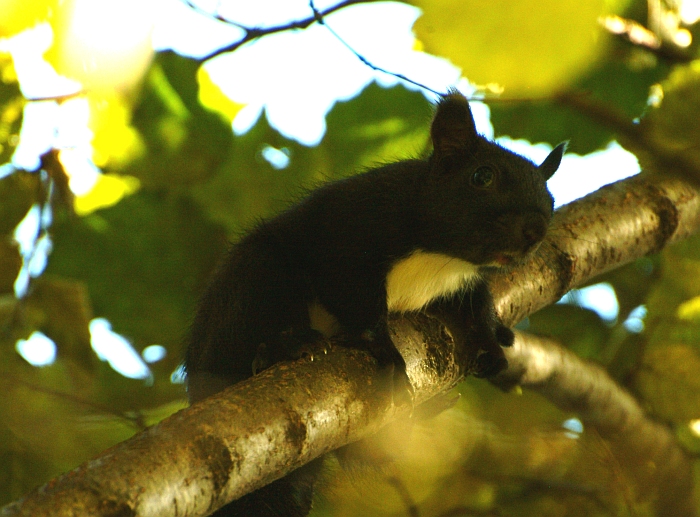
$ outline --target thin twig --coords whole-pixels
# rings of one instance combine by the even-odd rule
[[[10,372],[2,371],[0,374],[0,382],[4,382],[7,385],[5,389],[9,390],[14,389],[21,385],[29,390],[79,405],[83,406],[97,413],[108,415],[132,425],[137,430],[143,430],[147,427],[144,420],[143,415],[139,412],[116,412],[112,407],[82,398],[67,392],[60,391],[33,384],[24,380]]]
[[[200,63],[224,53],[232,52],[249,42],[264,36],[289,30],[305,29],[314,23],[324,26],[338,42],[339,42],[366,66],[373,70],[389,75],[426,90],[440,97],[444,96],[444,92],[439,92],[402,74],[390,71],[374,64],[360,54],[343,38],[332,28],[328,25],[325,19],[327,15],[346,7],[353,5],[371,2],[373,0],[347,0],[325,10],[317,9],[313,0],[309,0],[309,6],[313,13],[311,17],[300,20],[292,21],[286,24],[262,28],[258,27],[249,27],[224,17],[217,13],[205,10],[195,4],[190,0],[182,0],[186,5],[196,12],[217,21],[231,25],[244,31],[245,35],[237,41],[197,59]]]
[[[222,54],[234,51],[246,44],[261,37],[285,31],[300,29],[304,29],[317,22],[324,17],[334,12],[349,6],[354,5],[372,2],[376,0],[346,0],[304,19],[292,21],[284,24],[267,27],[248,27],[214,13],[204,10],[194,4],[189,0],[181,0],[188,6],[195,11],[217,21],[229,24],[242,30],[246,33],[242,38],[230,44],[213,51],[204,56],[197,58],[197,61],[203,62]]]
[[[439,97],[442,97],[446,94],[437,91],[423,84],[409,78],[402,74],[396,73],[375,65],[359,53],[349,44],[333,29],[325,21],[322,13],[316,8],[313,0],[309,0],[309,4],[319,24],[323,26],[347,49],[365,65],[375,71],[381,72],[407,82],[414,85],[429,91]]]
[[[261,37],[290,30],[297,30],[307,28],[314,23],[324,26],[333,36],[338,41],[366,66],[375,71],[381,72],[431,92],[440,98],[446,94],[433,89],[402,74],[388,70],[373,63],[359,53],[338,33],[326,23],[325,16],[349,6],[372,2],[376,0],[346,0],[324,10],[317,9],[313,0],[308,1],[314,15],[304,19],[289,22],[285,24],[266,27],[251,27],[227,18],[217,13],[203,9],[190,0],[180,0],[195,12],[203,15],[213,20],[237,27],[246,34],[237,41],[213,51],[194,60],[202,63],[219,55],[235,51],[244,45]],[[542,98],[531,99],[527,98],[508,98],[489,96],[488,92],[484,92],[476,96],[470,96],[469,99],[485,102],[513,102],[542,101]]]

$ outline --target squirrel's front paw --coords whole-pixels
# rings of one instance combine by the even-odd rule
[[[496,375],[507,368],[508,362],[504,355],[503,351],[500,347],[497,349],[492,349],[488,351],[480,350],[477,358],[476,359],[476,365],[472,375],[477,377],[484,378],[492,377]]]
[[[254,375],[281,361],[294,360],[305,358],[312,360],[326,354],[330,347],[330,343],[316,330],[309,328],[299,328],[295,329],[291,328],[264,342],[259,344],[252,365],[252,371]]]
[[[514,334],[512,330],[504,325],[498,323],[495,332],[496,338],[499,345],[503,347],[512,347],[514,340]]]
[[[482,327],[480,331],[472,334],[472,344],[469,348],[471,356],[466,359],[467,368],[466,373],[470,373],[477,377],[485,378],[494,376],[507,368],[508,362],[506,358],[502,347],[508,347],[512,346],[514,339],[513,331],[499,322],[494,326]]]

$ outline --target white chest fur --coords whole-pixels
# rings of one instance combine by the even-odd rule
[[[407,257],[396,262],[392,267],[386,279],[387,297],[387,303],[389,311],[398,312],[405,312],[419,310],[435,299],[455,293],[478,277],[478,267],[465,261],[437,253],[430,253],[417,250]]]

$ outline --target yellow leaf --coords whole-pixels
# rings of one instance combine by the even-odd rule
[[[199,85],[199,100],[202,105],[211,110],[221,114],[227,123],[231,123],[235,116],[245,105],[236,103],[224,94],[219,86],[213,82],[205,67],[200,67],[197,73],[197,77]]]
[[[137,130],[130,125],[132,105],[119,94],[91,93],[87,95],[90,106],[90,128],[93,132],[94,136],[92,143],[94,152],[93,161],[100,168],[108,167],[121,168],[145,152],[145,147]]]
[[[538,2],[527,0],[411,0],[425,12],[415,23],[414,30],[428,52],[448,58],[463,70],[463,74],[471,81],[478,84],[499,83],[509,96],[533,96],[544,95],[563,88],[583,72],[593,63],[603,48],[598,20],[606,4],[605,0],[546,0]]]
[[[48,20],[54,12],[60,0],[32,0],[29,2],[26,0],[0,0],[0,38],[13,36],[26,29]]]
[[[99,90],[129,92],[135,91],[149,67],[154,54],[151,38],[156,9],[155,2],[146,2],[139,0],[61,0],[51,23],[54,33],[54,43],[47,53],[46,58],[54,67],[59,74],[80,82],[86,90],[93,91]]]
[[[677,317],[682,320],[695,320],[700,319],[700,295],[685,302],[678,306],[677,311]]]
[[[122,198],[135,192],[140,188],[140,182],[136,177],[110,174],[102,174],[90,192],[82,196],[76,196],[74,204],[75,212],[82,217],[98,209],[112,206],[119,202]]]

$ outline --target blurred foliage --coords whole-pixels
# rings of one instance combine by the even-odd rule
[[[451,0],[416,0],[411,2],[425,11],[414,27],[418,38],[429,52],[445,56],[468,72],[469,79],[476,83],[484,85],[495,83],[503,88],[506,96],[544,96],[556,90],[586,69],[605,51],[605,39],[599,37],[598,20],[604,12],[605,0],[577,0],[565,2],[554,0],[538,2],[537,15],[533,17],[533,6],[529,0],[513,0],[494,2]],[[622,11],[628,0],[608,2],[607,11]]]
[[[688,164],[687,174],[696,181],[700,179],[700,174],[697,170],[700,166],[700,148],[697,144],[700,140],[700,130],[694,115],[700,108],[700,99],[697,94],[700,84],[700,61],[693,61],[688,66],[676,67],[661,85],[657,92],[659,105],[658,109],[652,111],[643,122],[644,126],[653,135],[653,139],[657,146],[672,158],[681,155]],[[653,154],[648,157],[642,155],[644,165],[652,166],[658,161]]]
[[[250,131],[233,142],[227,159],[209,180],[194,186],[190,192],[212,219],[226,228],[230,235],[234,235],[252,224],[257,218],[271,215],[279,211],[303,194],[305,190],[327,180],[337,179],[382,162],[409,156],[420,156],[425,150],[431,113],[430,105],[421,94],[400,88],[386,90],[371,84],[361,96],[346,103],[339,102],[327,118],[328,131],[320,147],[309,148],[284,137],[271,128],[262,116]],[[279,171],[264,159],[262,152],[268,146],[285,152],[290,158],[289,166]]]
[[[14,150],[15,145],[13,145],[12,138],[16,136],[20,129],[22,118],[22,112],[25,102],[20,92],[12,61],[9,57],[0,54],[0,163],[5,163],[9,161]]]
[[[643,115],[646,109],[651,86],[666,76],[670,68],[666,62],[660,61],[652,54],[640,49],[630,49],[628,44],[605,35],[600,36],[608,40],[608,51],[577,77],[572,86],[575,90],[583,92],[590,98],[614,107],[631,120]],[[524,138],[534,142],[544,141],[549,142],[569,141],[569,152],[584,154],[592,152],[602,147],[615,136],[615,128],[608,127],[582,113],[573,110],[550,99],[534,100],[523,102],[495,101],[491,103],[493,124],[512,138]]]
[[[326,117],[327,131],[320,145],[309,148],[279,134],[262,115],[246,134],[233,136],[230,123],[242,106],[226,98],[197,62],[166,51],[157,55],[140,83],[129,90],[87,92],[95,162],[105,172],[92,191],[67,204],[52,197],[63,172],[16,171],[0,178],[0,384],[5,394],[0,400],[0,504],[7,502],[186,405],[184,388],[170,380],[182,357],[182,341],[198,297],[227,245],[258,218],[276,213],[316,185],[384,162],[428,154],[431,107],[420,92],[370,85],[355,98],[337,103]],[[496,134],[554,144],[569,139],[572,152],[584,153],[600,149],[619,133],[619,127],[556,100],[560,91],[580,92],[628,121],[639,119],[650,141],[698,163],[700,107],[697,46],[675,53],[635,44],[601,30],[598,17],[614,13],[645,24],[646,1],[546,2],[533,9],[531,2],[412,2],[425,10],[415,29],[425,50],[454,60],[475,83],[502,85],[505,99],[488,101]],[[597,516],[648,515],[653,491],[635,487],[629,462],[590,428],[575,440],[561,424],[571,417],[531,392],[502,393],[481,380],[469,379],[460,386],[461,400],[439,416],[396,425],[377,436],[359,455],[371,455],[374,462],[341,472],[335,464],[314,515],[408,515],[407,493],[423,517],[449,515]],[[616,322],[604,322],[595,312],[573,305],[554,305],[528,318],[529,331],[556,337],[579,355],[605,365],[616,380],[632,391],[652,416],[671,425],[686,450],[698,455],[700,440],[689,425],[700,416],[700,238],[695,238],[597,278],[613,286],[621,309]],[[89,321],[104,317],[140,351],[156,342],[168,349],[166,358],[151,365],[152,382],[124,378],[90,349]],[[17,301],[12,288],[24,261],[12,232],[33,204],[52,203],[53,221],[48,230],[54,244],[45,274],[32,280],[27,297]],[[0,53],[0,164],[8,162],[18,143],[24,100],[10,59]],[[52,366],[32,367],[17,354],[14,344],[38,329],[57,343],[58,355]],[[38,3],[34,13],[16,9],[20,2],[0,2],[2,13],[0,37],[13,34],[49,16],[57,2]],[[647,309],[643,332],[629,331],[624,321],[640,305]],[[285,155],[289,162],[281,167],[265,158],[269,149]]]
[[[27,9],[25,3],[12,0],[0,0],[0,11],[4,14],[0,20],[0,38],[3,38],[14,35],[43,21],[52,16],[52,13],[55,12],[60,0],[33,0],[31,9]]]

